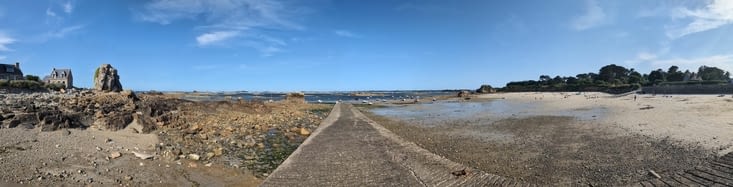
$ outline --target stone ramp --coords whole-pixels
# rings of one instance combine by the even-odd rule
[[[261,186],[538,186],[473,169],[434,154],[410,142],[404,140],[362,114],[350,104],[336,104],[329,117],[325,119],[316,131],[300,146],[265,180]],[[713,161],[709,164],[679,173],[660,173],[662,178],[633,183],[628,186],[658,187],[663,186],[733,186],[733,152]],[[456,176],[452,172],[465,170],[467,174]]]
[[[267,178],[261,186],[535,186],[469,168],[429,152],[410,142],[405,141],[385,128],[364,116],[350,104],[336,104],[332,112],[316,131]],[[455,171],[465,171],[465,175]]]
[[[729,153],[711,162],[707,165],[698,167],[684,172],[667,174],[662,174],[660,179],[656,179],[640,182],[631,186],[655,187],[678,186],[733,186],[733,153]]]

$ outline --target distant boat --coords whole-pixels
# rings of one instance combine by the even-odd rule
[[[324,101],[320,100],[317,100],[318,103],[322,103]]]

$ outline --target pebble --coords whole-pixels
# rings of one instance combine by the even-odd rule
[[[116,151],[115,151],[110,154],[110,158],[113,159],[121,157],[121,153]]]
[[[67,136],[71,134],[71,132],[67,129],[63,129],[61,132],[63,136]]]
[[[197,154],[189,154],[188,157],[190,160],[199,160],[200,158],[201,157]]]

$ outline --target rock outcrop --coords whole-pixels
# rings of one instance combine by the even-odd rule
[[[481,87],[475,91],[478,93],[494,93],[497,91],[494,88],[489,85],[481,85]]]
[[[294,93],[290,93],[286,94],[285,99],[286,101],[302,103],[305,103],[305,94],[300,92],[292,92]]]
[[[109,64],[103,64],[95,71],[94,80],[95,85],[94,86],[95,90],[102,91],[106,91],[119,92],[123,90],[119,77],[117,70]]]
[[[466,90],[464,90],[460,91],[457,95],[457,97],[469,97],[471,94],[471,92]]]

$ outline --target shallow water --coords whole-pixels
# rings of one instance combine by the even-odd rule
[[[334,103],[338,101],[356,103],[360,103],[363,101],[377,103],[384,100],[388,100],[392,101],[404,99],[408,100],[412,100],[415,98],[429,99],[436,96],[447,95],[451,95],[455,93],[451,91],[377,91],[373,92],[365,92],[370,94],[374,94],[374,96],[354,96],[344,92],[322,93],[305,93],[305,101],[314,103],[320,101],[326,103]],[[239,93],[233,94],[211,93],[205,94],[187,94],[182,97],[182,99],[197,101],[215,101],[236,100],[240,99],[247,100],[261,100],[265,101],[269,100],[278,101],[286,98],[286,93]]]
[[[375,114],[407,121],[418,121],[424,124],[429,124],[439,122],[461,120],[485,120],[494,121],[509,118],[521,118],[535,116],[567,116],[574,117],[579,120],[594,120],[601,117],[608,109],[600,107],[569,110],[556,110],[543,107],[541,103],[523,102],[498,99],[487,101],[472,101],[468,102],[456,101],[445,101],[408,105],[401,105],[378,108],[370,110]]]

